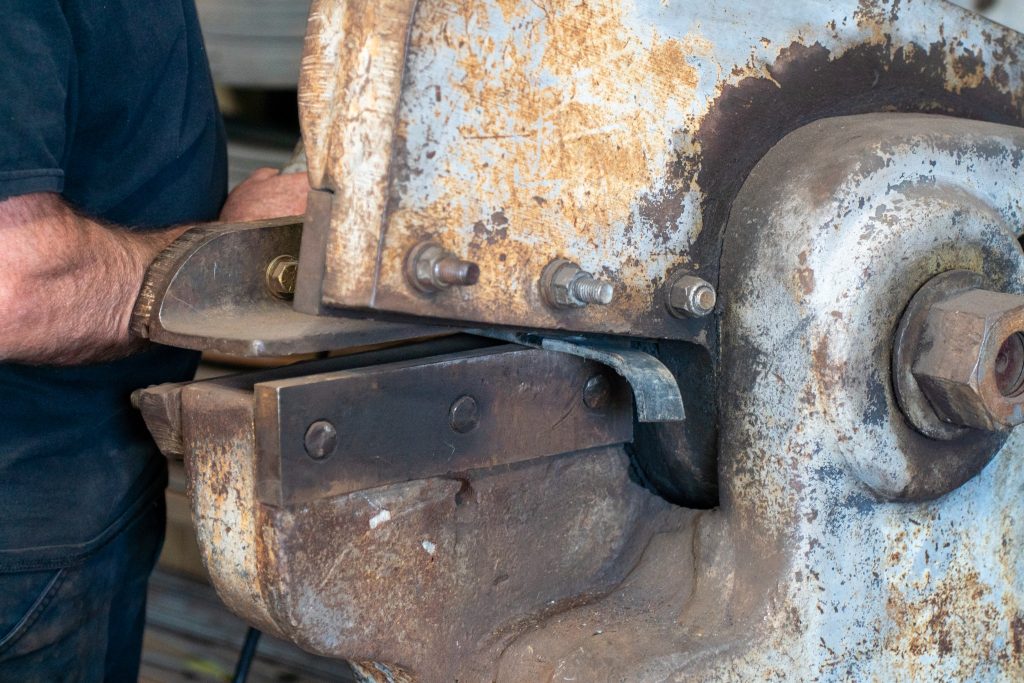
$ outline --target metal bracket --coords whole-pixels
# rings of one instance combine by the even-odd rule
[[[631,399],[626,384],[598,363],[570,355],[506,345],[447,355],[260,383],[253,386],[259,499],[271,505],[289,505],[409,481],[526,461],[542,457],[632,441]]]
[[[507,332],[495,330],[473,330],[472,333],[535,348],[568,354],[595,361],[611,368],[625,379],[631,387],[636,405],[636,414],[638,421],[643,423],[678,422],[685,420],[685,410],[677,380],[670,370],[658,359],[647,353],[630,349],[594,346],[591,342],[586,345],[524,332]]]
[[[132,331],[154,342],[197,350],[209,350],[246,357],[294,355],[382,343],[395,340],[444,336],[455,332],[450,328],[412,324],[387,323],[361,319],[309,315],[294,310],[291,302],[268,289],[268,266],[281,256],[297,256],[303,227],[299,217],[268,221],[210,226],[188,231],[159,256],[149,270],[133,314]]]

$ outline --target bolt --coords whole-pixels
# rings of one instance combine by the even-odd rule
[[[296,285],[298,261],[293,255],[280,255],[271,261],[266,270],[266,287],[275,298],[289,300],[293,298]]]
[[[409,254],[406,264],[406,272],[409,282],[417,289],[425,293],[433,293],[451,286],[469,286],[477,283],[480,276],[480,268],[476,263],[461,259],[451,252],[447,251],[436,242],[429,241],[418,244]]]
[[[610,399],[611,391],[610,383],[605,375],[601,374],[597,374],[589,378],[584,387],[583,396],[584,402],[587,407],[595,410],[605,408],[608,404]]]
[[[1002,396],[1010,398],[1020,395],[1024,389],[1024,333],[1015,332],[1005,340],[998,351],[994,364],[995,381]]]
[[[704,317],[711,313],[714,309],[717,299],[716,291],[710,283],[698,277],[691,275],[684,275],[676,280],[671,286],[668,295],[667,301],[670,312],[677,317]]]
[[[610,283],[596,278],[591,274],[583,270],[576,264],[564,259],[555,259],[547,265],[541,275],[540,284],[542,294],[546,302],[554,308],[579,308],[591,304],[607,305],[611,303],[614,297],[614,286]]]
[[[326,420],[319,420],[314,422],[308,427],[304,439],[304,446],[308,455],[315,460],[321,460],[332,454],[336,448],[338,435],[335,426]]]
[[[479,420],[479,410],[477,402],[472,396],[464,395],[455,400],[451,406],[449,413],[449,423],[452,429],[457,432],[462,434],[470,432],[477,427]]]
[[[466,286],[475,284],[479,281],[480,269],[476,263],[460,259],[454,256],[447,256],[434,263],[433,272],[435,280],[446,285]]]

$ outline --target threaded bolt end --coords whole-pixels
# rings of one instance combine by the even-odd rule
[[[467,286],[476,284],[480,276],[480,268],[476,263],[463,260],[453,256],[447,256],[435,262],[433,270],[434,277],[438,282],[446,285]]]
[[[612,302],[614,295],[614,288],[612,284],[597,279],[589,276],[586,276],[575,279],[570,285],[570,291],[573,297],[584,303],[606,305]]]

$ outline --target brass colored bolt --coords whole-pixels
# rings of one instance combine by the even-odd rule
[[[479,282],[480,270],[476,263],[461,259],[451,252],[447,251],[436,242],[429,241],[418,244],[409,254],[406,264],[406,274],[410,284],[418,290],[425,293],[433,293],[452,286],[470,286]]]
[[[705,317],[713,311],[718,298],[713,286],[701,278],[691,275],[686,275],[677,279],[671,286],[667,299],[670,312],[677,317]]]
[[[272,260],[266,271],[266,287],[275,298],[285,300],[293,299],[296,285],[298,261],[293,255],[281,255]]]
[[[576,264],[564,259],[555,259],[546,266],[540,277],[540,288],[545,301],[554,308],[579,308],[591,304],[606,305],[612,303],[614,296],[614,286],[610,283],[596,278],[591,274],[583,270]]]

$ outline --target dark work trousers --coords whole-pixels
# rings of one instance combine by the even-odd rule
[[[128,524],[88,556],[72,565],[45,571],[14,572],[0,573],[0,683],[113,682],[136,682],[138,676],[145,615],[147,582],[163,543],[166,509],[162,490],[160,496],[142,506]]]

